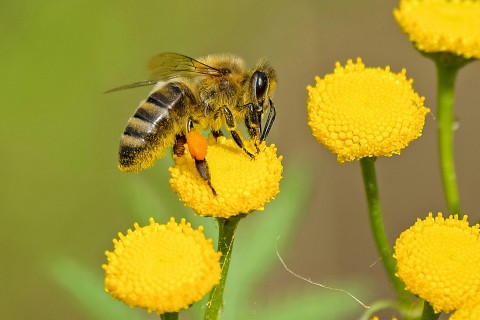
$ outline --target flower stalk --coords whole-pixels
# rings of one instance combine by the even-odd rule
[[[218,250],[223,254],[220,259],[221,273],[220,281],[212,290],[205,314],[204,320],[217,320],[219,317],[219,313],[223,307],[223,295],[228,274],[231,257],[234,241],[236,228],[239,222],[245,215],[238,215],[228,218],[217,218],[217,221],[219,228]]]
[[[439,318],[440,314],[441,313],[435,313],[433,307],[426,301],[425,300],[421,319],[422,320],[436,320]]]
[[[454,91],[456,76],[460,67],[464,64],[453,63],[441,56],[434,56],[433,58],[436,64],[437,72],[437,89],[438,137],[439,158],[440,162],[443,187],[448,208],[450,214],[460,214],[460,202],[454,163],[453,142],[454,120]]]
[[[382,212],[379,199],[378,190],[375,167],[375,162],[376,158],[372,157],[365,157],[360,160],[369,213],[370,222],[374,239],[377,249],[380,254],[381,258],[390,281],[393,286],[400,303],[405,303],[411,300],[408,293],[405,289],[404,285],[396,275],[396,264],[391,251],[391,247],[386,236],[383,220]]]
[[[178,320],[178,312],[173,312],[171,313],[164,313],[160,315],[160,319],[163,320]]]

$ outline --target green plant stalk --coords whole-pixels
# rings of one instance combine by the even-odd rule
[[[449,212],[449,214],[461,214],[460,209],[458,189],[454,163],[453,142],[454,120],[454,89],[456,76],[460,67],[460,65],[443,63],[441,60],[435,60],[437,69],[437,78],[438,83],[437,102],[438,132],[438,143],[440,164],[444,191]]]
[[[382,212],[379,199],[375,167],[375,162],[376,158],[366,157],[360,160],[369,213],[370,222],[374,239],[378,252],[379,252],[390,281],[394,288],[398,299],[401,304],[410,302],[410,295],[405,289],[404,285],[399,278],[395,276],[396,270],[396,264],[391,251],[392,250],[385,233]]]
[[[425,300],[424,305],[423,311],[422,313],[421,320],[436,320],[439,318],[440,314],[440,313],[435,314],[433,309],[431,305],[426,301]]]
[[[160,319],[163,320],[178,320],[178,312],[173,312],[171,313],[164,313],[160,315]]]
[[[235,233],[238,223],[243,217],[245,215],[239,215],[227,219],[225,218],[217,218],[219,229],[218,249],[222,254],[221,258],[220,258],[221,274],[220,282],[213,288],[205,313],[204,320],[218,320],[220,311],[223,307],[223,295],[226,283],[231,257],[234,241]]]

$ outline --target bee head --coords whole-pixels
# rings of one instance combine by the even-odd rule
[[[276,85],[276,75],[274,69],[269,66],[265,61],[261,61],[257,66],[251,77],[250,88],[251,93],[252,97],[256,103],[255,104],[259,110],[258,111],[265,109],[269,103],[270,98]]]

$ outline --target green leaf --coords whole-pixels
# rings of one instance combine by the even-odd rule
[[[85,313],[89,315],[91,319],[108,320],[140,320],[145,318],[140,315],[140,311],[146,312],[147,311],[133,309],[119,301],[116,301],[103,290],[103,279],[98,274],[72,259],[68,258],[62,258],[54,261],[48,266],[48,270],[51,277],[56,283],[70,294]]]

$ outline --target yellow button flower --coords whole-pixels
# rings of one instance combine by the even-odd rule
[[[183,218],[178,225],[173,217],[166,225],[158,224],[150,217],[150,224],[144,227],[134,224],[135,230],[128,230],[126,235],[119,233],[119,239],[113,239],[114,251],[105,253],[109,262],[102,266],[105,271],[105,289],[109,294],[131,306],[143,307],[160,314],[167,312],[177,312],[202,298],[220,281],[220,266],[219,261],[221,253],[214,251],[211,239],[205,239],[202,226],[195,230]]]
[[[307,104],[308,122],[314,137],[328,149],[337,155],[337,161],[342,162],[356,160],[366,157],[387,156],[397,154],[413,140],[420,136],[424,125],[425,116],[430,110],[423,105],[424,99],[412,90],[412,80],[407,80],[405,70],[398,74],[391,73],[389,68],[366,68],[359,57],[355,64],[350,59],[344,68],[337,61],[334,73],[326,75],[324,79],[316,77],[316,87],[308,86],[309,96]]]
[[[462,0],[401,0],[399,8],[394,10],[394,15],[402,31],[408,34],[410,39],[419,50],[425,52],[450,52],[466,58],[480,58],[480,1]]]
[[[202,179],[197,171],[194,161],[188,152],[188,145],[185,145],[187,154],[180,157],[174,156],[175,166],[170,169],[171,176],[170,183],[173,191],[178,193],[181,200],[186,205],[194,209],[197,214],[204,216],[208,216],[228,218],[236,215],[249,213],[255,210],[264,210],[264,204],[273,199],[279,193],[279,184],[282,172],[282,156],[277,156],[275,145],[266,146],[264,142],[260,145],[260,150],[253,161],[232,139],[208,137],[208,149],[206,157],[211,177],[211,183],[217,194],[213,195],[212,191],[206,182]],[[255,148],[251,141],[244,140],[245,147],[253,152]]]
[[[437,313],[441,311],[449,312],[460,307],[474,297],[480,295],[480,253],[479,224],[469,227],[466,215],[460,221],[456,215],[447,219],[443,218],[440,212],[435,219],[431,214],[424,220],[418,220],[412,227],[402,233],[396,242],[394,256],[397,260],[397,276],[403,280],[408,290],[429,302]]]

